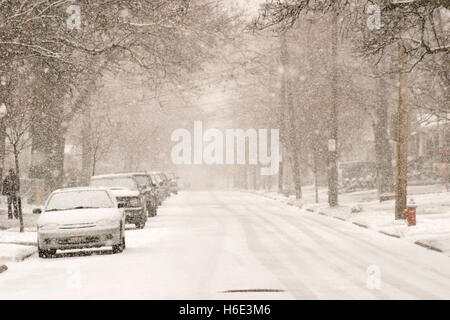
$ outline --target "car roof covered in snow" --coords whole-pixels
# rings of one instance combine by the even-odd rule
[[[151,173],[147,172],[144,172],[145,171],[141,172],[132,172],[127,174],[135,176],[138,175],[147,175],[147,176]]]
[[[106,187],[96,186],[85,186],[83,187],[79,187],[63,188],[53,191],[53,193],[67,192],[84,191],[109,191],[110,189]]]
[[[135,197],[139,196],[139,191],[127,189],[128,188],[110,188],[111,193],[115,196],[118,197],[128,197],[132,196]]]
[[[99,175],[93,176],[90,178],[96,180],[94,179],[108,178],[125,177],[133,177],[133,174],[129,173],[114,173],[116,174],[111,174]]]

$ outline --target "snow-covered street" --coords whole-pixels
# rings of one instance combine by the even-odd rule
[[[129,228],[126,232],[127,249],[121,254],[114,255],[107,251],[85,256],[79,253],[59,254],[54,259],[39,259],[36,254],[27,260],[8,264],[8,270],[0,275],[0,299],[218,299],[410,299],[450,298],[450,259],[443,254],[431,251],[400,239],[393,238],[338,220],[316,214],[253,194],[227,191],[201,192],[183,192],[167,200],[159,210],[158,216],[150,219],[144,230]]]

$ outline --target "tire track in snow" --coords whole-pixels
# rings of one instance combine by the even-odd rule
[[[333,274],[332,278],[341,280],[335,285],[348,286],[344,289],[339,289],[340,294],[336,296],[341,299],[349,295],[349,298],[360,299],[385,299],[389,297],[380,291],[369,291],[366,287],[364,280],[366,279],[366,268],[370,265],[363,264],[356,260],[352,260],[352,265],[347,257],[328,248],[333,246],[333,244],[318,237],[314,233],[309,230],[299,230],[302,232],[294,234],[303,239],[297,239],[279,225],[258,214],[254,208],[249,208],[255,215],[259,219],[276,230],[280,239],[288,244],[286,247],[291,253],[297,255],[300,259],[305,257],[305,251],[313,260],[317,268],[311,274],[323,281],[323,274],[327,274],[329,278],[329,274]],[[307,238],[318,246],[318,250],[313,250],[303,246],[300,251],[292,248],[298,248],[299,244]],[[329,290],[339,290],[333,286],[326,288]],[[355,276],[356,272],[360,274],[360,278]],[[355,294],[355,288],[358,292]],[[326,242],[327,246],[323,246]],[[327,254],[323,254],[325,250]],[[291,260],[295,263],[295,259]]]
[[[357,240],[343,232],[337,231],[328,224],[339,223],[338,221],[321,219],[321,217],[312,216],[303,212],[296,212],[295,215],[287,215],[280,212],[279,202],[276,202],[277,206],[273,205],[273,201],[268,200],[265,204],[264,210],[269,210],[273,212],[277,218],[284,219],[289,223],[296,226],[300,230],[304,230],[306,222],[313,223],[321,228],[326,228],[329,232],[333,233],[343,239],[345,238],[351,246],[358,248],[360,246],[368,250],[379,261],[381,256],[393,262],[389,265],[395,265],[399,268],[384,268],[391,269],[389,275],[397,274],[400,269],[403,275],[408,274],[410,281],[404,278],[395,277],[394,283],[398,283],[400,287],[409,288],[413,295],[417,296],[420,291],[421,298],[438,298],[432,292],[418,288],[416,284],[411,282],[411,274],[415,274],[422,278],[428,278],[429,282],[435,282],[433,291],[441,291],[442,297],[449,297],[449,292],[442,288],[442,281],[448,282],[448,277],[443,276],[440,272],[435,273],[435,270],[427,268],[426,269],[434,272],[435,274],[444,279],[439,280],[432,276],[425,270],[418,270],[412,267],[414,266],[413,262],[409,263],[401,260],[393,253],[383,251],[388,248],[380,248],[365,240],[360,237]],[[314,229],[313,233],[322,232],[322,234],[328,235],[327,231]],[[286,206],[286,211],[291,212],[292,208]],[[348,229],[352,226],[345,224],[344,227]],[[386,279],[385,272],[383,272],[383,279]],[[302,225],[297,224],[302,221],[298,219],[303,219]],[[367,255],[367,251],[363,249],[364,254]],[[417,283],[423,285],[423,280]],[[405,270],[411,271],[407,274]],[[255,205],[259,206],[258,201]],[[361,234],[360,230],[357,234]],[[384,237],[383,241],[387,241]],[[322,240],[325,240],[322,236]]]

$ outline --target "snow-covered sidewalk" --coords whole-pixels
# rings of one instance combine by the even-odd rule
[[[25,228],[25,232],[21,233],[19,231],[19,221],[16,219],[8,220],[7,211],[4,201],[0,205],[0,267],[5,263],[17,261],[22,261],[37,252],[37,244],[36,225],[39,215],[32,214],[32,207],[28,205],[23,205],[23,216]]]
[[[309,212],[329,216],[335,218],[388,235],[404,239],[434,250],[440,251],[450,257],[450,192],[446,192],[441,185],[413,186],[408,189],[408,199],[414,199],[417,205],[417,226],[408,227],[405,221],[394,221],[394,200],[385,201],[380,203],[376,196],[376,192],[372,190],[349,193],[340,195],[340,206],[331,209],[326,202],[326,189],[319,189],[320,204],[314,204],[314,193],[311,187],[304,188],[304,196],[302,200],[296,200],[294,195],[288,197],[274,192],[256,192],[267,197],[278,200],[291,205],[301,207]]]

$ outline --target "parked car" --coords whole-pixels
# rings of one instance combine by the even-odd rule
[[[125,214],[109,189],[100,187],[82,187],[56,190],[50,195],[43,210],[39,208],[33,210],[33,213],[40,214],[37,230],[38,253],[41,258],[52,257],[58,250],[111,246],[113,253],[121,253],[125,248]]]
[[[100,186],[110,188],[116,196],[118,202],[124,203],[124,208],[126,215],[126,223],[134,224],[137,229],[144,229],[147,220],[146,197],[145,193],[139,186],[137,179],[131,174],[126,174],[115,174],[92,176],[90,184],[92,186]]]
[[[147,214],[152,217],[157,215],[157,210],[159,203],[157,196],[157,186],[152,180],[150,174],[143,172],[137,172],[135,173],[129,173],[137,180],[138,186],[141,191],[144,195],[146,202]]]
[[[165,173],[163,172],[157,172],[162,182],[163,182],[162,187],[163,192],[165,197],[166,198],[170,196],[170,191],[169,180]]]
[[[361,189],[371,189],[376,187],[376,165],[374,161],[356,161],[352,162],[344,162],[339,164],[339,184],[343,187],[344,191],[353,191]]]
[[[166,173],[166,175],[169,180],[169,192],[174,194],[178,194],[178,181],[177,183],[178,178],[174,173],[170,172]]]
[[[159,173],[155,172],[149,172],[151,178],[154,184],[156,184],[157,196],[159,204],[160,206],[167,197],[163,179],[162,178]]]

